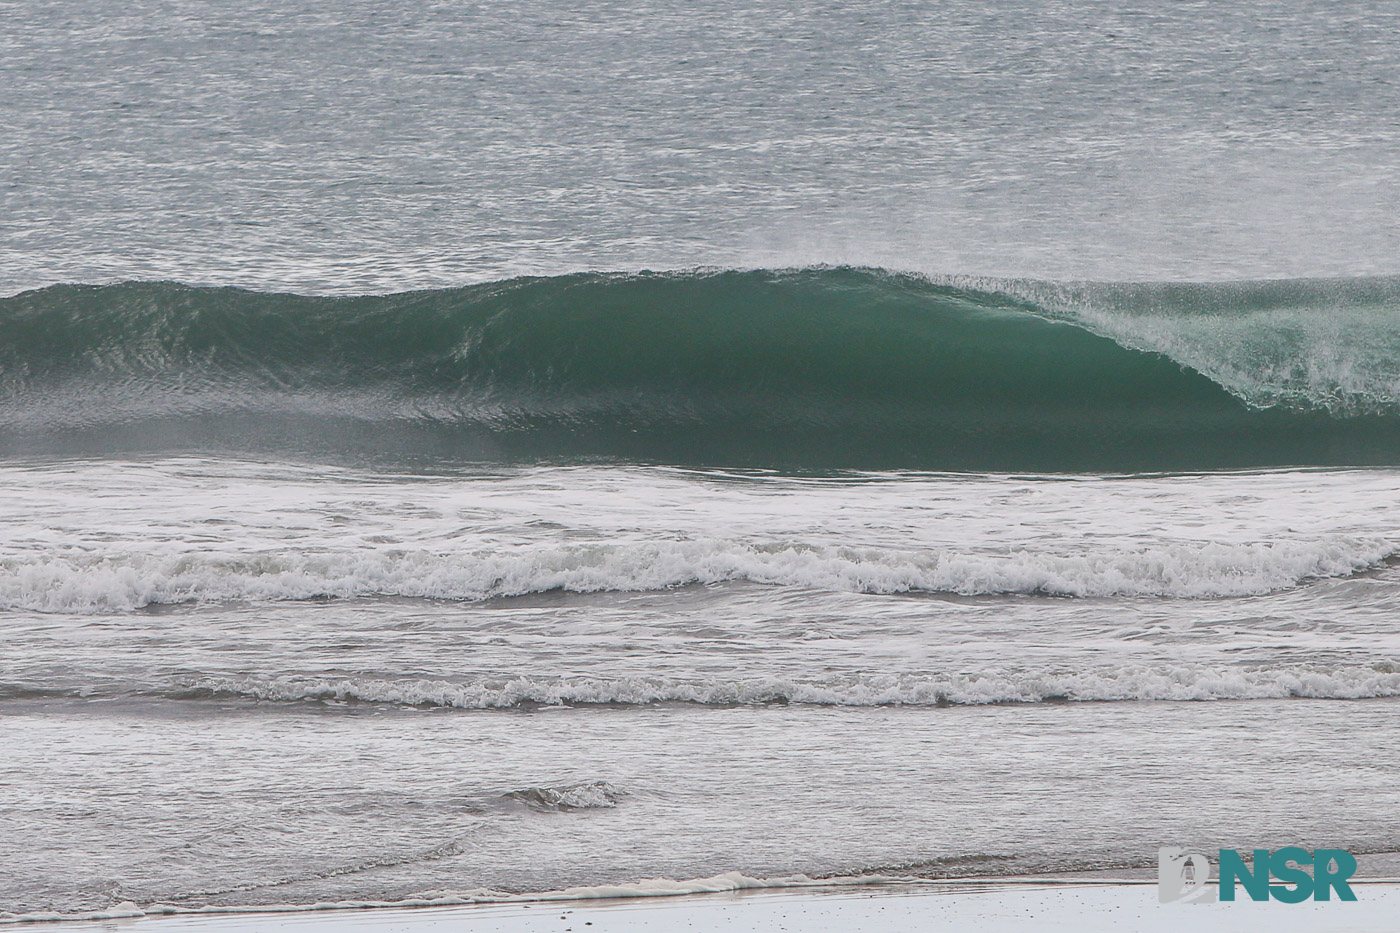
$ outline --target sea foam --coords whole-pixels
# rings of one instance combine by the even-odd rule
[[[963,673],[858,674],[817,679],[641,676],[627,678],[523,676],[466,682],[442,680],[280,676],[202,677],[172,694],[186,698],[241,698],[277,702],[363,702],[406,706],[472,709],[511,709],[553,706],[682,703],[718,706],[780,704],[860,707],[973,705],[1070,701],[1190,701],[1297,698],[1352,699],[1400,696],[1400,670],[1384,662],[1370,665],[1287,664],[1264,666],[1134,663],[1067,671],[999,668]]]
[[[531,545],[465,553],[390,548],[240,553],[181,552],[168,554],[74,551],[10,557],[0,562],[0,608],[85,613],[131,610],[155,604],[227,600],[293,600],[332,597],[396,596],[475,601],[558,590],[581,593],[658,590],[690,584],[717,584],[734,581],[863,593],[1034,594],[1069,597],[1236,597],[1265,594],[1319,578],[1347,576],[1379,566],[1397,551],[1394,542],[1381,537],[1329,535],[1313,539],[1239,543],[1167,543],[1132,549],[1072,553],[1013,550],[901,549],[811,545],[796,541],[673,540],[621,544]]]

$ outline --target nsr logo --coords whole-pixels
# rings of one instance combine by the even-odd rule
[[[1252,870],[1236,849],[1219,849],[1219,901],[1235,901],[1237,884],[1242,886],[1252,901],[1266,901],[1270,898],[1286,903],[1299,903],[1307,900],[1330,901],[1333,889],[1341,901],[1356,901],[1348,881],[1357,869],[1356,859],[1348,852],[1338,849],[1318,849],[1311,853],[1301,847],[1285,847],[1271,853],[1266,849],[1253,849]],[[1159,902],[1214,903],[1217,898],[1215,889],[1207,887],[1210,874],[1210,862],[1204,854],[1177,847],[1159,848]],[[1270,884],[1270,875],[1282,883]],[[1312,875],[1303,869],[1312,865]]]

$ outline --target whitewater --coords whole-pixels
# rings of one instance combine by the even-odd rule
[[[16,839],[45,839],[84,858],[56,865],[50,848],[13,847],[14,913],[103,911],[108,903],[182,907],[462,898],[478,888],[524,893],[650,877],[945,876],[1144,865],[1139,835],[1200,838],[1228,811],[1280,839],[1335,837],[1344,814],[1348,846],[1390,852],[1386,826],[1332,806],[1280,813],[1275,782],[1297,782],[1296,746],[1270,724],[1283,715],[1309,736],[1304,765],[1320,781],[1341,755],[1354,787],[1388,806],[1394,792],[1381,742],[1399,686],[1397,472],[1387,469],[1128,475],[871,472],[816,475],[620,464],[439,466],[433,473],[248,459],[150,457],[7,464],[3,469],[0,586],[7,645],[0,685]],[[1086,782],[1102,782],[1085,805],[1096,820],[1140,806],[1139,822],[1065,839],[1058,806],[1023,808],[1020,793],[1083,794]],[[1178,799],[1178,782],[1251,778],[1215,803]],[[872,843],[878,812],[909,828],[889,845]],[[1012,835],[1044,855],[1012,855]]]
[[[1390,860],[1400,851],[1400,615],[1400,137],[1394,4],[1277,0],[1231,9],[1145,0],[1097,5],[700,3],[240,4],[20,0],[0,37],[0,556],[0,921],[592,896],[1075,872],[1151,873],[1159,846],[1341,848]]]

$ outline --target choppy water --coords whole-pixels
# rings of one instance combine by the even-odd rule
[[[303,6],[12,2],[0,42],[0,573],[0,912],[372,901],[708,876],[963,875],[1150,866],[1158,844],[1400,851],[1394,744],[1400,680],[1400,312],[1394,4],[1100,5],[965,4],[598,6],[460,4]]]

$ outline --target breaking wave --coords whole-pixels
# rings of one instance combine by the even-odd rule
[[[389,549],[239,553],[46,553],[0,560],[0,608],[47,612],[92,613],[196,601],[244,601],[383,596],[461,600],[480,600],[548,592],[652,591],[687,585],[737,581],[871,594],[934,593],[965,595],[1023,594],[1068,597],[1145,597],[1218,598],[1262,595],[1323,578],[1344,577],[1381,567],[1397,552],[1397,544],[1381,537],[1331,535],[1309,540],[1236,543],[1162,543],[1131,550],[1088,550],[1072,554],[1016,550],[1010,551],[819,546],[787,541],[676,540],[623,544],[544,545],[463,553]]]
[[[622,678],[523,676],[465,682],[441,680],[290,676],[204,677],[177,687],[132,690],[128,695],[149,695],[182,700],[241,699],[271,702],[363,703],[430,708],[509,710],[598,705],[631,706],[676,703],[716,706],[795,704],[838,707],[914,706],[927,707],[1043,702],[1188,701],[1304,698],[1358,699],[1400,696],[1400,665],[1384,661],[1366,664],[1203,665],[1199,664],[1137,663],[1069,671],[997,669],[968,673],[849,674],[819,679],[642,676]],[[531,800],[540,806],[608,806],[617,799],[605,788],[533,788]],[[72,695],[92,698],[100,692],[84,691]]]
[[[782,468],[1088,471],[1170,470],[1295,465],[1400,465],[1400,279],[1169,285],[1127,285],[941,280],[847,267],[786,271],[568,275],[386,296],[325,298],[153,283],[50,287],[0,300],[0,455],[198,450],[360,458],[507,462],[588,458]]]

